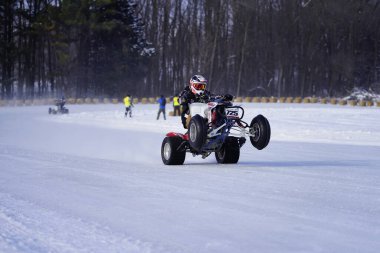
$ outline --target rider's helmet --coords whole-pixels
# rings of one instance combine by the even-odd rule
[[[196,95],[202,95],[206,89],[207,81],[202,75],[194,75],[190,80],[190,88],[192,92]]]

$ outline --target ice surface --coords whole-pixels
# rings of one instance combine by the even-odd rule
[[[261,151],[255,150],[248,141],[242,149],[239,163],[235,165],[218,165],[213,155],[204,160],[187,154],[184,166],[164,166],[160,156],[161,143],[167,131],[183,131],[179,116],[156,121],[157,105],[135,105],[132,118],[125,118],[123,105],[68,105],[70,115],[49,115],[45,106],[0,108],[0,252],[235,252],[379,252],[380,241],[380,109],[328,105],[242,104],[246,109],[245,118],[248,122],[258,114],[264,114],[272,125],[272,139],[267,148]]]

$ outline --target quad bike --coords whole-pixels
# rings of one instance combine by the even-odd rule
[[[60,100],[56,100],[55,104],[55,108],[49,108],[48,113],[51,114],[68,114],[69,112],[69,110],[65,107],[64,106],[65,103],[64,102]]]
[[[269,122],[264,116],[258,115],[251,120],[250,124],[243,121],[244,109],[240,106],[234,106],[231,101],[222,97],[214,99],[207,103],[196,103],[190,104],[190,115],[192,116],[188,125],[188,133],[184,134],[172,132],[167,133],[162,143],[161,150],[161,155],[163,163],[167,165],[182,165],[185,160],[186,152],[190,152],[193,156],[200,155],[204,158],[208,157],[213,152],[215,152],[215,156],[218,163],[226,164],[231,163],[233,164],[238,162],[240,155],[240,149],[246,141],[246,137],[249,137],[251,143],[256,149],[261,150],[267,146],[270,140],[271,131]]]

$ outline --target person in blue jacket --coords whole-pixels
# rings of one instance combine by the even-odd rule
[[[159,118],[161,113],[163,113],[164,120],[166,120],[165,110],[166,106],[166,97],[165,99],[164,95],[161,95],[159,99],[157,101],[159,104],[159,110],[157,116],[157,121]]]

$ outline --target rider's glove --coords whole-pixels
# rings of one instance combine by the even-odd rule
[[[228,101],[232,101],[233,100],[233,96],[230,94],[225,94],[224,97],[224,99]]]

